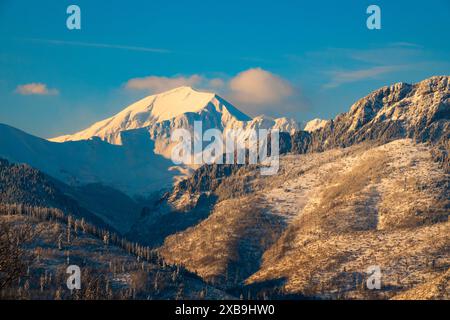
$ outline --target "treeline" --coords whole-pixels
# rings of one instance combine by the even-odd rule
[[[128,254],[136,256],[138,262],[145,261],[149,263],[155,264],[163,268],[176,269],[178,274],[201,280],[199,276],[187,270],[183,267],[178,265],[167,264],[158,251],[147,246],[144,246],[136,242],[132,242],[116,233],[104,228],[100,228],[90,223],[86,222],[84,218],[79,219],[65,213],[59,209],[53,208],[37,207],[20,204],[0,204],[0,215],[22,215],[30,217],[42,222],[53,222],[67,224],[66,235],[66,241],[70,244],[71,237],[80,233],[87,234],[99,239],[106,245],[113,245],[125,250]]]

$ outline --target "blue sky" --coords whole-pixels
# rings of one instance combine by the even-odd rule
[[[242,110],[253,115],[262,113],[272,116],[290,116],[302,121],[317,117],[329,118],[346,111],[353,102],[379,87],[397,82],[416,82],[433,75],[450,75],[450,43],[449,38],[450,0],[408,1],[345,1],[170,1],[56,1],[48,0],[38,1],[0,0],[0,121],[43,137],[50,137],[79,130],[120,110],[127,105],[151,93],[180,84],[190,84],[200,89],[215,90]],[[66,9],[71,3],[81,7],[82,30],[68,30],[66,26]],[[381,7],[382,30],[368,30],[366,26],[366,9],[371,3]]]

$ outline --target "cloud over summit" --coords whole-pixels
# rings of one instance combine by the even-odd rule
[[[154,95],[181,86],[190,86],[198,89],[216,92],[232,102],[243,111],[255,115],[262,113],[270,114],[275,109],[282,112],[284,107],[292,109],[292,104],[288,100],[297,94],[295,89],[288,80],[284,79],[280,76],[261,68],[250,68],[239,73],[233,76],[210,77],[198,74],[188,75],[176,75],[171,77],[159,76],[150,76],[131,79],[125,83],[125,88],[132,90],[143,90]]]

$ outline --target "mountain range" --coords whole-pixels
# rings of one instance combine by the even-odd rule
[[[417,141],[439,144],[448,144],[449,136],[449,120],[450,116],[449,103],[449,77],[443,76],[436,76],[414,84],[398,83],[391,86],[387,86],[377,90],[353,104],[348,112],[339,115],[333,119],[322,124],[321,129],[310,132],[298,131],[293,137],[294,149],[301,152],[312,151],[322,151],[330,148],[345,147],[365,141],[370,140],[388,141],[400,138],[411,138]]]
[[[80,185],[94,183],[100,183],[113,187],[126,193],[131,196],[140,195],[147,196],[164,187],[170,187],[173,181],[185,177],[190,168],[175,166],[171,160],[171,151],[175,143],[170,140],[172,132],[177,129],[186,129],[193,131],[194,121],[201,121],[203,130],[214,128],[222,131],[226,129],[243,129],[243,137],[249,129],[278,129],[283,132],[293,133],[299,127],[295,121],[284,118],[272,119],[262,116],[251,118],[215,94],[196,91],[189,87],[181,87],[163,93],[147,97],[131,105],[112,117],[94,124],[87,129],[71,135],[67,135],[46,140],[27,134],[17,129],[0,124],[0,156],[14,162],[27,163],[71,185]]]
[[[285,118],[249,117],[215,94],[200,92],[184,87],[144,98],[116,115],[77,133],[45,140],[6,125],[0,125],[0,159],[0,187],[1,203],[55,208],[112,230],[139,244],[151,247],[165,263],[181,266],[218,290],[215,295],[309,298],[329,299],[356,298],[399,299],[408,298],[449,299],[449,230],[450,148],[450,76],[436,76],[414,84],[399,83],[376,90],[352,105],[348,111],[328,120],[315,119],[304,126]],[[283,133],[280,137],[281,155],[279,174],[272,176],[261,176],[257,165],[205,165],[198,167],[175,167],[170,159],[171,147],[170,135],[177,127],[192,130],[194,121],[202,121],[204,129],[251,128],[279,128]],[[382,291],[371,291],[364,287],[367,267],[380,266],[384,276]]]

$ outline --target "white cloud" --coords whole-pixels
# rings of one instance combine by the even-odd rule
[[[324,88],[334,88],[338,87],[343,84],[354,82],[367,79],[373,79],[380,75],[389,73],[397,71],[405,67],[403,66],[378,66],[365,69],[336,71],[330,72],[331,78],[329,82],[324,85]]]
[[[193,75],[188,77],[183,76],[167,77],[151,76],[131,79],[127,82],[125,86],[127,89],[138,90],[144,90],[148,91],[152,93],[160,93],[177,87],[184,86],[189,86],[194,87],[200,84],[204,81],[203,77],[199,75]]]
[[[96,43],[84,42],[72,41],[68,41],[48,39],[24,39],[24,40],[33,42],[40,43],[55,45],[65,45],[83,47],[103,48],[110,49],[116,49],[132,51],[150,52],[155,53],[170,53],[171,51],[166,49],[158,48],[143,47],[124,45],[116,44]]]
[[[143,90],[152,94],[156,94],[182,86],[190,86],[200,90],[211,91],[217,93],[234,104],[240,109],[250,115],[257,115],[264,113],[271,115],[281,114],[298,109],[300,100],[299,95],[295,88],[286,80],[279,76],[261,68],[253,68],[243,71],[232,77],[224,75],[212,77],[196,74],[188,76],[184,75],[177,75],[172,77],[150,76],[138,78],[133,78],[126,82],[125,88],[131,90]]]
[[[302,67],[302,71],[306,76],[308,81],[322,83],[322,88],[336,88],[347,84],[356,83],[366,83],[366,81],[378,80],[382,80],[386,83],[402,81],[411,81],[413,77],[410,75],[424,72],[429,73],[430,67],[427,66],[433,62],[428,60],[431,56],[424,47],[419,44],[406,42],[397,42],[393,43],[389,43],[383,46],[369,46],[365,48],[342,48],[330,47],[317,51],[307,52],[302,55],[287,55],[287,59]]]
[[[293,94],[293,88],[289,82],[274,74],[260,68],[255,68],[253,69],[249,69],[240,73],[230,80],[229,85],[230,93],[234,100],[244,104],[257,105],[278,104]]]
[[[214,78],[208,81],[208,86],[213,89],[221,89],[225,87],[226,85],[226,81],[220,78]]]
[[[28,83],[30,84],[18,85],[16,89],[16,93],[23,95],[58,95],[59,93],[57,89],[52,89],[48,88],[46,84],[42,83]]]

